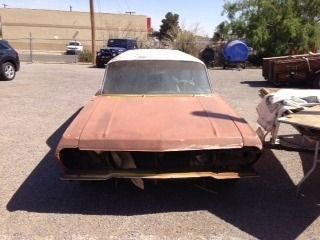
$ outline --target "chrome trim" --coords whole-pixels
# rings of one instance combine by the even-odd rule
[[[211,172],[188,172],[166,173],[142,172],[138,172],[130,171],[132,172],[124,171],[102,172],[96,172],[87,173],[78,171],[80,172],[72,172],[66,173],[60,178],[63,180],[107,180],[113,178],[128,178],[157,179],[179,179],[192,178],[209,177],[220,180],[229,179],[234,179],[247,178],[258,177],[257,173],[253,171],[243,172],[223,172],[219,173]]]

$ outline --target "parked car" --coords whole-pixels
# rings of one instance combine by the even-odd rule
[[[12,80],[16,77],[16,72],[19,71],[20,67],[20,63],[19,56],[17,52],[8,42],[4,40],[0,40],[0,57],[1,75],[1,79],[4,80]]]
[[[82,42],[76,41],[70,41],[66,46],[66,54],[69,55],[73,55],[78,54],[82,52],[83,52],[83,47],[81,43]]]
[[[204,63],[195,57],[176,50],[162,49],[140,49],[127,51],[112,59],[107,65],[102,85],[97,94],[92,99],[81,111],[64,133],[57,147],[56,156],[63,169],[63,180],[106,180],[112,178],[129,178],[138,186],[143,188],[143,179],[199,178],[209,177],[222,180],[256,176],[251,166],[259,159],[262,147],[261,141],[253,130],[244,119],[239,116],[213,89]]]
[[[109,39],[107,43],[107,44],[106,48],[102,48],[98,53],[97,51],[96,60],[96,66],[99,67],[104,67],[106,63],[112,59],[114,57],[128,50],[138,48],[136,40],[132,39]]]

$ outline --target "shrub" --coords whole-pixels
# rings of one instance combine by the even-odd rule
[[[82,62],[92,62],[92,60],[93,56],[91,51],[90,50],[86,50],[86,48],[84,51],[79,54],[79,61]]]
[[[174,48],[197,57],[199,56],[199,53],[202,47],[200,41],[198,33],[199,31],[199,24],[195,24],[195,25],[188,29],[186,29],[183,25],[178,33],[175,41]]]

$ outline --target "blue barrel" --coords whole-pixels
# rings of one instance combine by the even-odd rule
[[[224,56],[224,60],[229,63],[241,63],[246,61],[248,57],[249,54],[249,50],[247,45],[243,42],[238,40],[235,40],[228,43],[224,46],[223,54]]]

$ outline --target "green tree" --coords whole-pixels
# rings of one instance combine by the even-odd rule
[[[216,31],[214,32],[213,41],[221,41],[229,40],[230,38],[230,25],[228,21],[223,21],[216,27]]]
[[[162,20],[162,24],[160,25],[160,29],[159,31],[154,33],[154,37],[155,36],[161,41],[169,41],[173,42],[177,37],[178,34],[180,30],[179,23],[179,15],[171,12],[169,12],[164,16],[166,17]]]
[[[261,55],[268,56],[286,55],[285,54],[306,52],[320,47],[320,0],[237,0],[235,1],[226,1],[224,7],[224,12],[229,20],[223,23],[223,28],[219,25],[216,30],[214,37],[218,38],[224,34],[225,29],[228,29],[228,39],[236,38],[245,39],[253,48],[258,50]]]

